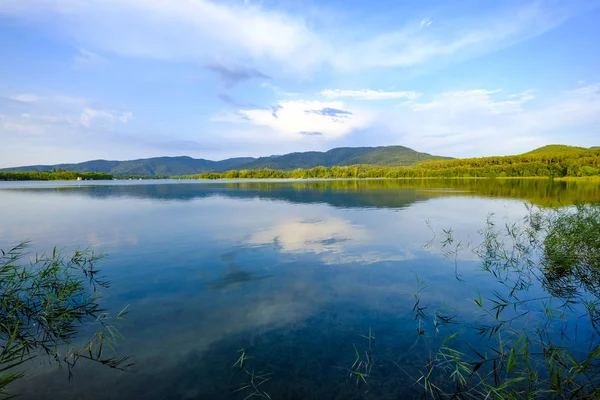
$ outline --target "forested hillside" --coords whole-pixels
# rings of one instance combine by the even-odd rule
[[[520,155],[512,156],[454,159],[443,161],[431,161],[419,164],[418,169],[430,175],[441,176],[508,176],[512,177],[543,176],[561,177],[568,176],[592,176],[600,174],[600,148],[586,148],[556,145],[542,147]]]
[[[323,152],[312,152],[294,153],[278,156],[263,157],[258,159],[250,157],[231,158],[219,161],[214,161],[203,159],[195,159],[187,156],[175,157],[159,157],[126,161],[93,160],[76,164],[39,165],[9,168],[0,170],[5,172],[44,171],[50,171],[57,169],[80,172],[102,172],[112,174],[116,176],[143,176],[147,177],[183,175],[189,175],[207,172],[222,172],[234,169],[261,169],[268,168],[272,169],[291,170],[299,168],[311,168],[319,166],[328,166],[362,164],[389,166],[411,165],[421,161],[441,159],[448,159],[448,157],[433,156],[426,153],[421,153],[403,146],[338,148]]]
[[[293,153],[276,157],[264,157],[240,166],[240,169],[256,170],[264,168],[288,171],[300,168],[313,168],[319,166],[331,167],[334,166],[346,166],[360,164],[364,164],[384,166],[401,166],[412,165],[427,160],[450,159],[449,157],[434,156],[427,153],[422,153],[403,146],[387,146],[383,147],[336,148],[325,152],[313,152]]]
[[[575,146],[571,146],[556,144],[550,144],[552,145],[547,145],[533,150],[522,154],[526,156],[530,155],[558,154],[557,153],[565,154],[568,153],[577,154],[583,151],[590,150],[587,148]]]
[[[39,165],[8,168],[0,170],[5,172],[48,171],[59,169],[78,172],[101,172],[119,176],[167,176],[183,174],[194,174],[211,171],[224,171],[240,167],[242,165],[255,159],[249,157],[237,158],[233,158],[220,161],[214,161],[202,159],[196,159],[185,156],[180,157],[161,157],[124,161],[93,160],[75,164]]]
[[[192,176],[190,178],[219,179],[258,178],[375,178],[379,177],[392,178],[413,178],[436,177],[440,178],[463,177],[587,177],[600,175],[600,148],[576,148],[565,146],[547,146],[521,155],[427,161],[410,166],[390,167],[383,167],[371,165],[336,166],[330,167],[322,166],[309,169],[298,169],[291,171],[286,171],[270,169],[254,170],[235,170],[222,173],[208,173]]]
[[[548,145],[520,155],[454,159],[417,152],[402,146],[347,148],[338,148],[325,152],[307,152],[260,158],[235,158],[219,161],[213,161],[188,157],[163,157],[126,161],[95,160],[77,164],[64,164],[57,166],[41,166],[21,167],[3,170],[9,172],[67,170],[80,173],[84,172],[109,174],[119,177],[167,177],[171,176],[214,179],[227,178],[326,178],[405,177],[531,177],[539,176],[556,177],[580,177],[600,175],[600,147],[587,148],[559,145]]]

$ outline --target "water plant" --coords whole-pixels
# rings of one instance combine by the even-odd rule
[[[252,357],[248,356],[244,347],[237,351],[241,354],[231,368],[237,368],[238,372],[246,374],[248,376],[241,385],[237,389],[233,390],[233,393],[242,393],[245,395],[244,400],[254,397],[269,399],[271,398],[267,392],[260,387],[269,380],[272,374],[268,372],[261,371],[255,372],[255,365],[250,369],[246,362],[252,359]]]
[[[415,308],[418,336],[425,334],[424,321],[430,319],[438,320],[448,328],[449,334],[416,375],[410,375],[428,398],[530,399],[542,397],[592,399],[600,397],[600,336],[599,323],[600,297],[600,204],[586,205],[580,204],[571,209],[549,210],[530,208],[527,217],[521,221],[499,225],[493,216],[488,218],[485,228],[481,231],[482,243],[471,249],[480,259],[482,270],[490,274],[493,279],[494,288],[489,296],[483,296],[478,292],[473,301],[476,324],[467,321],[451,325],[446,317],[441,319],[437,314],[427,315],[418,298],[421,288],[416,294]],[[463,338],[472,338],[473,331],[480,337],[478,343]],[[445,231],[447,244],[452,242],[450,231]],[[434,336],[439,330],[428,332]]]
[[[117,355],[114,345],[121,336],[116,326],[125,318],[128,311],[126,306],[114,318],[101,305],[102,291],[111,285],[101,274],[95,263],[103,257],[88,251],[77,251],[69,258],[55,248],[49,255],[37,255],[29,259],[25,242],[7,251],[1,250],[0,263],[0,397],[10,397],[9,386],[26,374],[26,363],[37,357],[44,357],[62,367],[66,367],[70,379],[73,373],[73,369],[80,360],[92,361],[114,369],[124,370],[133,364],[130,358]],[[92,332],[87,340],[81,337],[82,332]]]

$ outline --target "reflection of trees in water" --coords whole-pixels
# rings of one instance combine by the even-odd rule
[[[526,200],[539,206],[561,206],[600,199],[600,185],[592,182],[574,182],[552,181],[548,179],[454,179],[447,180],[431,179],[417,180],[380,179],[374,180],[287,181],[271,182],[215,182],[154,184],[155,183],[129,185],[125,184],[73,187],[25,189],[10,189],[22,191],[42,191],[65,195],[71,194],[98,198],[127,197],[156,200],[187,201],[216,196],[223,196],[229,198],[254,198],[285,201],[293,203],[326,203],[336,207],[349,208],[375,207],[380,208],[403,208],[415,202],[432,198],[466,196],[512,198]]]
[[[544,287],[552,294],[558,297],[565,298],[585,299],[590,304],[600,304],[600,207],[578,205],[575,212],[560,212],[550,221],[551,227],[544,239],[544,249],[541,262],[544,275]],[[600,310],[588,307],[591,313],[593,310],[592,321],[600,321]]]

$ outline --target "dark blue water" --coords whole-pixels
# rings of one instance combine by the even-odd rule
[[[250,381],[252,372],[269,377],[259,388],[273,399],[419,398],[421,394],[413,380],[432,348],[449,333],[442,328],[438,333],[428,320],[428,334],[418,337],[413,305],[419,279],[428,287],[421,294],[421,302],[433,309],[441,306],[466,319],[471,318],[477,287],[486,287],[488,276],[479,270],[477,258],[466,246],[479,240],[478,232],[491,212],[500,220],[516,220],[526,214],[523,199],[479,196],[476,192],[453,190],[442,185],[434,189],[374,183],[304,182],[236,183],[182,182],[112,182],[100,184],[57,183],[0,183],[0,249],[29,239],[31,252],[50,251],[55,245],[67,252],[87,246],[108,256],[98,264],[112,285],[103,302],[115,312],[129,303],[130,311],[118,349],[121,354],[133,356],[136,364],[126,373],[84,363],[79,364],[70,383],[65,372],[36,360],[27,377],[16,386],[25,399],[244,399],[253,393],[252,388],[235,392]],[[369,328],[375,337],[371,343],[372,368],[368,385],[358,384],[348,371],[356,357],[355,346],[362,355],[368,347]],[[449,258],[438,233],[452,227],[455,242],[466,249]],[[232,367],[242,347],[249,355],[244,372]],[[466,282],[455,279],[457,265]]]

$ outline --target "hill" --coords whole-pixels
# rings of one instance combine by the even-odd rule
[[[312,152],[292,153],[275,157],[263,157],[249,163],[239,166],[238,169],[244,169],[253,170],[266,168],[271,169],[288,171],[300,168],[306,169],[321,166],[329,167],[336,166],[346,166],[360,164],[365,164],[381,166],[406,166],[429,160],[445,160],[451,158],[422,153],[403,146],[385,146],[383,147],[375,147],[337,148],[324,152]]]
[[[500,176],[519,177],[542,176],[560,177],[571,176],[597,176],[600,171],[600,149],[558,145],[548,145],[519,155],[456,159],[440,161],[429,161],[415,165],[419,170],[429,176],[451,177],[462,176]]]
[[[247,157],[239,158],[233,158],[220,161],[214,161],[202,159],[196,159],[185,156],[178,157],[161,157],[123,161],[118,161],[96,160],[73,164],[39,165],[8,168],[0,170],[4,172],[17,172],[34,171],[39,172],[57,170],[59,169],[67,171],[84,172],[101,172],[117,176],[131,175],[144,176],[169,176],[183,174],[195,174],[214,171],[224,171],[235,168],[241,165],[254,160],[254,158]]]
[[[275,178],[425,178],[488,177],[550,177],[554,178],[571,177],[596,177],[600,175],[600,148],[582,148],[554,145],[540,148],[520,155],[454,159],[430,160],[411,165],[399,165],[391,166],[353,163],[349,166],[332,165],[304,169],[288,170],[268,168],[251,170],[244,169],[222,173],[212,172],[188,176],[188,178],[216,179]],[[366,153],[349,158],[350,162],[359,159],[363,160],[370,155]],[[381,162],[386,158],[381,158],[377,160]]]
[[[222,172],[235,169],[244,170],[251,170],[267,168],[285,170],[293,170],[299,168],[311,168],[319,166],[346,166],[356,164],[368,164],[382,166],[399,166],[412,165],[418,162],[428,160],[443,160],[448,158],[418,152],[409,148],[401,146],[379,147],[337,148],[324,152],[305,152],[258,158],[246,157],[234,158],[218,161],[191,158],[186,156],[174,157],[159,157],[126,161],[93,160],[75,164],[37,165],[0,169],[5,172],[22,172],[29,171],[42,172],[57,169],[79,172],[101,172],[117,176],[164,176],[191,175],[209,172]]]
[[[103,173],[118,176],[195,176],[206,174],[216,178],[225,176],[233,178],[244,177],[283,177],[298,169],[309,170],[319,167],[337,170],[326,172],[320,169],[311,172],[291,174],[295,177],[339,177],[370,176],[405,177],[510,176],[518,177],[529,176],[596,176],[600,170],[600,148],[587,148],[554,144],[542,147],[519,155],[455,159],[423,153],[401,146],[337,148],[324,152],[300,152],[254,159],[250,157],[234,158],[218,161],[199,159],[184,156],[176,157],[161,157],[124,161],[93,160],[77,164],[37,165],[5,169],[0,171],[13,172],[27,171],[42,172],[57,169],[76,172]],[[275,172],[260,172],[268,169]],[[233,173],[222,174],[228,170]]]
[[[573,146],[564,145],[556,144],[550,144],[552,145],[547,145],[522,154],[523,155],[538,155],[551,154],[555,154],[562,153],[560,154],[571,153],[577,153],[589,150],[588,148]]]

